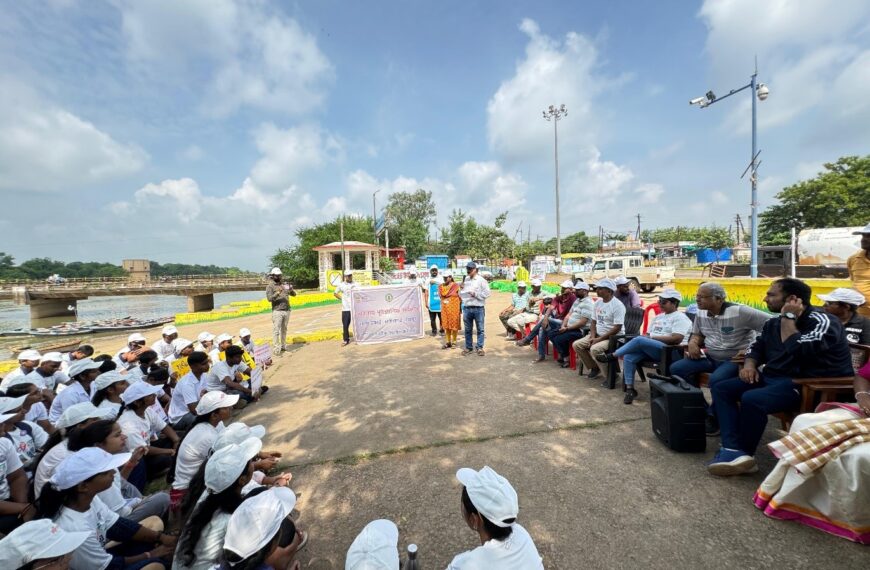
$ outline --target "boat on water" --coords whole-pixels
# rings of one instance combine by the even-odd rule
[[[66,322],[49,327],[43,327],[31,329],[17,329],[0,333],[1,337],[33,336],[38,337],[60,337],[95,333],[120,332],[144,329],[163,325],[173,322],[174,317],[167,317],[152,319],[139,319],[128,316],[120,319],[108,319],[96,321]]]
[[[42,353],[53,352],[69,352],[79,347],[85,340],[83,337],[76,337],[63,340],[64,341],[45,342],[41,342],[34,344],[29,344],[25,346],[14,346],[9,349],[13,352],[17,353],[27,349],[34,349],[38,350]]]
[[[53,337],[79,335],[93,332],[92,329],[84,327],[66,327],[56,328],[52,327],[48,328],[31,329],[30,334],[31,336],[44,337]]]

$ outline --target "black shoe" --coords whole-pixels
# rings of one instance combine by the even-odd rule
[[[611,353],[605,352],[600,354],[595,355],[595,359],[599,362],[604,363],[608,363],[616,361],[618,359]]]
[[[269,391],[269,387],[267,386],[262,386],[260,390],[260,394],[263,395]]]
[[[591,369],[589,373],[585,376],[590,379],[593,379],[599,377],[601,373],[600,369]]]
[[[720,430],[717,418],[713,416],[708,415],[705,420],[705,432],[708,437],[714,437],[720,435]]]
[[[624,397],[624,404],[632,404],[634,400],[638,397],[638,392],[630,387],[626,389]]]

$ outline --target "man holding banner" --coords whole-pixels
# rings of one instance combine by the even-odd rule
[[[443,335],[444,331],[441,313],[441,299],[439,293],[439,287],[443,282],[443,278],[439,273],[439,268],[433,264],[430,268],[430,278],[428,283],[427,298],[427,305],[430,320],[432,336],[434,337],[439,334]],[[436,318],[438,325],[436,329]]]
[[[476,349],[477,355],[484,356],[484,341],[485,301],[491,294],[489,285],[485,279],[479,275],[477,265],[473,260],[466,265],[467,274],[463,279],[461,286],[460,297],[464,305],[463,313],[465,332],[465,348],[462,352],[463,355],[468,355]],[[477,343],[475,347],[472,346],[472,326],[476,323],[477,330]]]
[[[357,288],[357,284],[353,282],[353,271],[349,269],[344,271],[344,281],[335,287],[334,296],[341,300],[342,308],[343,341],[342,346],[347,346],[350,341],[349,330],[351,322],[351,309],[352,311],[351,299],[352,291]]]

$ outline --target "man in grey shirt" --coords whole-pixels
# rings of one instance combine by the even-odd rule
[[[290,307],[288,296],[297,296],[291,284],[282,282],[282,273],[279,267],[274,267],[270,272],[271,281],[266,287],[266,298],[272,305],[273,339],[272,344],[274,356],[280,357],[286,349],[286,339],[290,313]]]
[[[727,302],[725,290],[720,283],[708,282],[700,285],[696,294],[698,312],[694,320],[692,333],[683,359],[671,364],[670,373],[698,385],[697,375],[701,373],[710,373],[709,386],[712,387],[718,381],[738,376],[738,365],[730,360],[741,351],[745,351],[772,315],[748,306]],[[707,435],[714,436],[719,433],[718,423],[710,407],[706,427]],[[705,353],[700,350],[703,346]]]

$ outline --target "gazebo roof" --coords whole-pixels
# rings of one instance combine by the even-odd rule
[[[345,251],[377,251],[379,248],[375,245],[367,243],[355,241],[344,241],[344,247]],[[340,251],[342,248],[342,242],[333,242],[312,248],[315,251]]]

